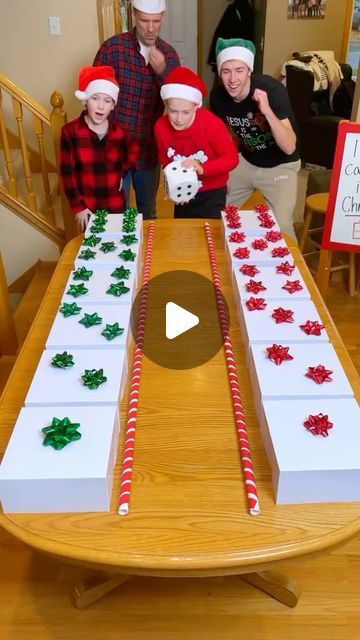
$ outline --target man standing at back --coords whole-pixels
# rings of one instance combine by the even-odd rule
[[[135,191],[137,209],[147,219],[156,217],[156,195],[158,187],[160,170],[157,155],[157,149],[154,137],[154,125],[163,112],[163,104],[160,95],[160,89],[164,80],[171,70],[180,65],[179,57],[173,47],[160,38],[159,35],[166,7],[165,0],[132,0],[134,30],[117,34],[105,41],[100,48],[94,60],[94,65],[109,65],[114,68],[116,79],[120,87],[120,97],[113,114],[122,127],[139,143],[140,149],[136,167],[128,173],[123,185],[128,198],[131,180]]]
[[[211,108],[214,113],[224,120],[237,138],[240,154],[239,165],[230,173],[229,190],[227,202],[240,206],[245,202],[255,189],[259,190],[273,210],[282,231],[294,238],[293,218],[297,195],[298,174],[300,166],[295,119],[286,89],[278,80],[263,74],[253,74],[255,47],[251,41],[239,39],[223,39],[219,38],[216,45],[217,67],[222,84],[213,89],[210,96]]]

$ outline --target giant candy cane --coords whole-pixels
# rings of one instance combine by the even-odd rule
[[[219,318],[223,339],[233,406],[243,472],[245,480],[245,484],[250,515],[257,515],[260,511],[256,484],[247,432],[244,417],[239,384],[238,379],[231,340],[228,331],[228,326],[223,298],[221,285],[216,256],[215,248],[209,224],[205,222],[205,231],[208,247],[213,281],[215,288],[216,299]]]
[[[118,511],[119,515],[125,515],[129,512],[135,440],[141,371],[146,318],[148,298],[150,274],[155,230],[155,225],[152,221],[149,225],[147,239],[139,307],[137,323],[136,339],[130,389],[127,419],[125,438],[122,462],[119,504]]]

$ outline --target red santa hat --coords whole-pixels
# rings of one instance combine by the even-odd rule
[[[114,101],[116,103],[118,99],[119,90],[119,86],[116,80],[113,67],[109,66],[88,66],[81,69],[79,73],[78,85],[79,89],[75,91],[75,97],[82,101],[86,101],[93,95],[97,93],[101,93],[111,97]]]
[[[170,98],[178,98],[187,100],[201,106],[203,97],[207,96],[207,87],[200,77],[189,68],[180,66],[172,70],[166,78],[164,83],[161,88],[160,93],[163,100],[166,100]]]
[[[132,0],[132,7],[144,13],[156,14],[164,12],[166,9],[166,5],[165,0]]]

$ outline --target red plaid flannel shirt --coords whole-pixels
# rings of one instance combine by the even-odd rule
[[[160,88],[164,80],[171,70],[180,65],[179,57],[174,48],[162,39],[157,40],[156,46],[164,54],[166,61],[166,66],[162,75],[156,75],[150,65],[146,65],[143,57],[140,52],[140,47],[134,30],[126,33],[117,34],[105,41],[99,50],[94,60],[94,65],[111,65],[115,71],[115,75],[120,87],[118,103],[112,113],[122,127],[129,131],[131,135],[140,144],[140,151],[136,165],[138,169],[152,167],[158,163],[156,144],[154,137],[154,125],[156,121],[162,114],[164,109],[162,100],[160,96]]]
[[[60,148],[60,171],[64,190],[73,212],[77,213],[87,208],[93,212],[96,208],[105,209],[112,213],[122,212],[125,207],[125,198],[121,180],[128,170],[134,166],[138,153],[138,144],[114,121],[110,122],[107,134],[100,140],[97,134],[88,127],[85,121],[83,112],[80,117],[63,126],[61,133]]]

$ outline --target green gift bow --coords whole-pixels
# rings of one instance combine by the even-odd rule
[[[45,435],[43,442],[43,446],[51,446],[58,451],[62,449],[71,442],[81,439],[81,434],[76,430],[80,427],[80,423],[72,423],[68,417],[64,417],[62,420],[53,416],[51,425],[42,429],[42,431]]]
[[[77,269],[77,270],[73,272],[73,276],[74,280],[81,280],[88,281],[93,274],[93,270],[89,270],[84,266]]]
[[[66,293],[74,297],[79,297],[86,294],[88,292],[88,288],[82,283],[77,285],[71,284],[69,288]]]
[[[85,313],[84,316],[79,322],[81,324],[86,328],[90,328],[91,327],[102,323],[102,318],[97,314],[99,313],[95,312],[92,314]]]
[[[96,219],[98,220],[102,219],[103,221],[107,217],[109,213],[108,210],[104,209],[96,209],[94,214]]]
[[[137,216],[138,212],[136,208],[134,207],[128,207],[125,211],[124,209],[123,216],[126,218],[130,216]]]
[[[65,351],[62,353],[58,353],[53,357],[51,361],[51,365],[58,368],[65,369],[69,368],[73,366],[74,366],[73,355]]]
[[[105,219],[103,219],[99,218],[99,219],[94,221],[90,228],[90,231],[95,234],[98,233],[104,232],[105,230]]]
[[[94,369],[90,370],[86,369],[84,374],[81,377],[85,386],[86,386],[91,390],[96,390],[99,386],[107,381],[107,377],[103,375],[103,370],[102,368],[98,370]]]
[[[124,220],[123,223],[122,227],[122,231],[125,233],[134,233],[136,229],[136,224],[135,220]]]
[[[130,245],[138,242],[138,239],[137,239],[135,234],[131,234],[127,235],[124,235],[121,239],[121,243],[125,244],[126,246],[130,246]]]
[[[87,246],[94,247],[101,242],[101,237],[100,237],[93,234],[84,239],[84,240],[82,244],[83,246]]]
[[[131,270],[130,269],[126,269],[122,264],[121,266],[115,269],[111,274],[111,276],[116,278],[119,279],[129,279],[131,274]]]
[[[115,324],[106,324],[106,328],[102,331],[101,335],[102,335],[109,341],[110,341],[123,334],[125,329],[120,327],[118,322],[113,323]]]
[[[121,282],[114,284],[113,282],[110,286],[109,289],[107,289],[106,293],[110,295],[115,295],[113,296],[119,297],[124,294],[131,290],[130,289],[130,288],[125,286],[123,281],[119,281]]]
[[[63,303],[63,304],[59,309],[59,310],[63,315],[65,318],[70,317],[70,316],[79,314],[82,308],[77,305],[76,302],[72,302],[74,303]]]
[[[88,249],[81,251],[78,256],[79,259],[87,260],[94,259],[96,254],[96,252],[95,252],[88,248]]]
[[[125,249],[127,250],[123,250],[119,255],[124,261],[134,261],[136,256],[136,253],[132,252],[131,249]]]
[[[104,252],[105,253],[111,252],[115,250],[116,250],[116,246],[114,242],[112,240],[111,242],[107,242],[103,243],[100,247],[100,250]]]

